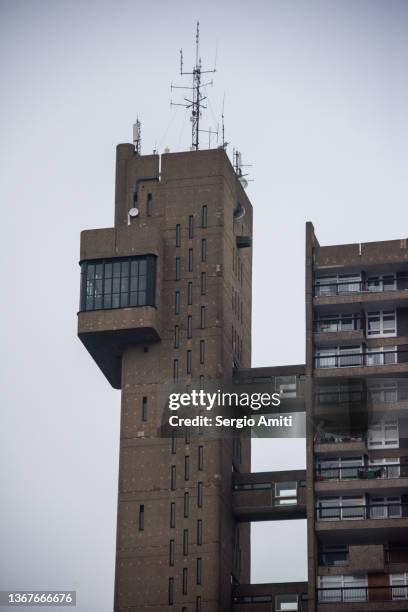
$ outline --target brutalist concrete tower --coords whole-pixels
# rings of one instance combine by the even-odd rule
[[[117,146],[115,218],[114,227],[83,231],[81,238],[81,299],[77,334],[111,385],[121,391],[121,427],[116,559],[115,612],[168,610],[170,605],[181,612],[218,612],[231,610],[231,582],[249,583],[249,525],[235,520],[232,510],[232,472],[250,472],[250,443],[237,444],[225,439],[210,440],[204,435],[191,435],[186,430],[181,437],[162,437],[156,424],[162,407],[159,396],[164,384],[200,387],[208,381],[230,380],[236,368],[251,368],[251,322],[252,206],[223,148],[219,149],[141,156],[130,143]]]

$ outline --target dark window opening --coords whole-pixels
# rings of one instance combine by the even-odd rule
[[[189,218],[188,225],[189,239],[191,239],[193,238],[194,228],[194,220],[193,215],[190,215]]]
[[[201,585],[202,581],[202,560],[201,558],[197,558],[196,567],[196,581],[197,585]]]
[[[202,208],[201,222],[202,228],[207,228],[207,205],[203,205]]]
[[[147,216],[151,216],[152,214],[152,195],[153,194],[149,193],[147,195],[146,212]]]
[[[156,257],[151,255],[136,257],[90,260],[81,263],[81,287],[80,310],[85,311],[141,306],[155,306],[155,300]]]
[[[170,507],[170,528],[175,528],[175,502],[171,502]]]
[[[175,293],[175,314],[179,314],[180,312],[180,292],[178,289]]]
[[[183,568],[182,587],[182,591],[183,595],[186,595],[188,592],[188,570],[187,568]]]
[[[198,519],[197,522],[197,545],[202,545],[203,537],[203,523],[202,519]]]
[[[180,336],[179,331],[179,326],[177,325],[175,325],[174,330],[174,348],[179,348],[179,342],[180,338],[178,337]]]
[[[188,282],[188,305],[192,305],[193,299],[193,291],[192,282]]]
[[[180,280],[180,258],[178,257],[176,257],[175,262],[175,279],[176,281]]]
[[[206,274],[207,273],[203,272],[201,274],[201,295],[205,295],[206,293]]]
[[[191,247],[188,252],[188,271],[191,272],[193,271],[193,250]]]
[[[196,612],[201,612],[201,598],[202,597],[198,596],[196,598]]]
[[[200,508],[202,508],[203,504],[203,484],[202,482],[198,482],[197,489],[197,506]]]
[[[185,471],[184,478],[187,482],[190,478],[190,458],[189,456],[185,456],[185,468],[184,473]]]
[[[192,316],[190,315],[188,315],[187,320],[187,338],[191,338],[192,336]]]
[[[205,329],[206,325],[206,308],[205,306],[201,306],[200,319],[200,325],[201,329]]]
[[[175,558],[175,540],[171,539],[169,545],[169,564],[170,566],[174,566]]]
[[[176,227],[176,247],[180,247],[181,245],[181,228],[180,224],[177,224]]]
[[[172,441],[171,446],[171,450],[172,454],[176,454],[177,448],[177,436],[175,431],[173,428],[171,435],[171,439]]]
[[[174,359],[173,366],[173,380],[176,384],[178,382],[179,376],[179,367],[178,360],[176,359]]]
[[[144,525],[145,509],[143,504],[139,506],[139,531],[143,531],[144,529]]]
[[[147,401],[147,397],[145,396],[143,396],[142,401],[142,421],[147,421]]]
[[[200,340],[200,364],[204,364],[205,358],[205,342],[204,340]]]
[[[174,578],[169,578],[168,593],[168,601],[169,605],[174,605]]]
[[[206,262],[207,258],[207,243],[206,239],[202,239],[201,242],[201,260],[202,262]]]
[[[170,489],[174,491],[176,488],[176,467],[177,466],[173,465],[171,467],[171,485]]]
[[[184,529],[183,532],[183,555],[186,556],[188,555],[188,529]]]
[[[184,518],[188,518],[189,516],[189,494],[190,493],[186,492],[184,494]]]
[[[198,448],[198,470],[201,471],[204,469],[204,447],[200,445]]]

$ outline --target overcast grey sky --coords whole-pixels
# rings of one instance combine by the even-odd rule
[[[195,19],[201,19],[202,55],[211,67],[217,50],[217,70],[207,118],[213,126],[219,117],[225,92],[226,139],[242,151],[245,163],[253,164],[248,192],[255,206],[253,366],[303,362],[304,356],[304,223],[313,220],[321,244],[391,239],[407,236],[408,50],[408,2],[400,0],[276,0],[183,2],[124,0],[25,0],[0,0],[1,129],[2,283],[2,336],[1,479],[2,483],[0,589],[77,589],[80,612],[112,612],[119,426],[119,393],[111,389],[75,336],[79,286],[79,230],[112,225],[113,213],[115,145],[131,140],[131,125],[138,113],[142,121],[144,153],[169,146],[172,151],[189,147],[189,124],[182,109],[169,107],[171,81],[179,83],[179,47],[184,47],[186,68],[192,60]],[[306,577],[305,525],[300,521],[287,526],[262,524],[254,526],[254,581],[302,580]],[[254,466],[256,470],[295,468],[304,466],[303,441],[274,442],[272,447],[255,449]]]

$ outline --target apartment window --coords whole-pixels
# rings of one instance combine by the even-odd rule
[[[202,519],[198,519],[197,522],[197,531],[196,535],[197,545],[202,545],[203,537],[203,524]]]
[[[180,258],[178,257],[176,257],[175,262],[175,279],[176,281],[180,280],[180,269],[181,271],[180,264]]]
[[[138,522],[139,526],[139,531],[143,531],[144,529],[144,519],[145,509],[143,504],[142,503],[139,507],[139,518]]]
[[[321,459],[317,465],[317,476],[319,480],[331,480],[335,479],[337,480],[358,479],[364,464],[364,458],[361,456],[357,457],[338,457]]]
[[[198,596],[196,598],[196,607],[195,612],[201,612],[201,598],[202,597]]]
[[[188,271],[191,272],[193,271],[193,250],[191,247],[188,251]]]
[[[179,325],[175,325],[174,330],[174,348],[179,348],[180,335],[179,330]]]
[[[188,529],[184,529],[183,532],[183,556],[187,556],[188,554]]]
[[[177,224],[176,227],[176,247],[180,247],[181,245],[181,228],[180,224]]]
[[[207,258],[207,243],[206,239],[202,239],[201,242],[201,260],[202,262],[206,262]]]
[[[205,358],[205,342],[204,340],[200,340],[200,364],[204,364]]]
[[[198,482],[197,487],[197,504],[199,508],[202,508],[203,506],[203,484],[202,482]]]
[[[369,291],[374,292],[391,291],[396,290],[396,277],[394,273],[390,275],[386,275],[372,276],[368,278],[367,287]]]
[[[152,194],[150,193],[147,194],[146,213],[148,217],[152,215]]]
[[[201,558],[197,558],[196,563],[196,583],[197,585],[201,585],[202,581],[202,560]]]
[[[189,456],[185,456],[185,465],[184,474],[184,478],[187,482],[190,478],[190,458]]]
[[[169,578],[168,593],[168,601],[169,605],[174,605],[174,578],[170,577],[172,578]]]
[[[176,454],[177,448],[177,438],[176,431],[173,429],[171,433],[171,439],[172,443],[171,446],[171,450],[172,454]]]
[[[348,564],[349,553],[347,545],[335,546],[323,545],[319,553],[319,564],[323,566],[335,566],[333,567],[343,566]]]
[[[188,570],[187,568],[183,568],[182,577],[182,591],[183,595],[186,595],[188,592]]]
[[[361,366],[363,363],[363,357],[362,348],[359,346],[337,347],[337,346],[316,351],[316,368],[323,368],[348,367]]]
[[[148,413],[148,408],[147,401],[148,401],[146,396],[143,396],[142,399],[142,421],[147,421]]]
[[[180,292],[178,289],[175,293],[175,314],[180,314]]]
[[[320,317],[315,323],[315,331],[322,333],[326,333],[343,331],[353,331],[361,329],[361,321],[360,316],[356,313],[352,313],[348,314],[336,314],[329,316]]]
[[[184,518],[188,518],[189,516],[189,494],[190,493],[186,492],[184,494]]]
[[[191,338],[192,336],[192,316],[190,315],[188,315],[187,320],[187,338]]]
[[[397,332],[396,323],[396,311],[377,311],[367,313],[367,336],[373,337],[390,336],[395,336]]]
[[[370,497],[370,513],[369,517],[374,519],[400,518],[402,514],[401,496],[389,496],[387,497]]]
[[[299,611],[298,602],[298,594],[285,594],[283,595],[275,595],[275,609],[277,612],[286,611]]]
[[[171,539],[169,545],[169,564],[170,566],[174,566],[175,558],[175,540],[173,539]]]
[[[190,215],[188,221],[188,231],[189,239],[192,239],[194,234],[194,219],[193,215]]]
[[[323,603],[342,602],[349,603],[354,602],[367,601],[367,576],[332,576],[319,576],[318,600]]]
[[[205,306],[201,306],[200,315],[200,327],[201,329],[205,329],[206,325],[206,308]]]
[[[149,256],[93,260],[81,262],[81,286],[80,311],[86,311],[151,305],[155,306],[155,298],[156,256],[148,255]]]
[[[202,228],[207,228],[207,221],[208,223],[207,215],[208,217],[207,210],[207,205],[203,205],[202,207],[201,222]]]
[[[170,528],[175,528],[175,502],[171,502],[170,507]]]
[[[171,485],[170,489],[174,491],[176,488],[176,467],[177,466],[173,465],[171,467]]]
[[[192,282],[188,282],[188,305],[192,305],[193,301],[193,286]]]
[[[408,599],[408,573],[407,572],[399,574],[390,574],[389,579],[391,588],[392,596],[392,600],[404,600]]]
[[[206,274],[207,273],[203,272],[201,274],[201,295],[205,295],[206,293],[207,283]]]
[[[179,364],[178,359],[174,359],[173,364],[173,380],[176,384],[178,382],[179,376]]]
[[[201,444],[198,448],[198,470],[201,471],[204,469],[204,448]]]
[[[339,520],[360,520],[366,518],[365,507],[365,501],[364,496],[354,496],[320,497],[317,502],[317,516],[318,520],[324,520],[328,521]]]
[[[275,505],[290,505],[297,504],[297,481],[292,481],[290,482],[279,482],[275,483]]]
[[[368,430],[367,445],[369,449],[382,448],[399,448],[399,434],[398,419],[387,419],[370,425]]]
[[[192,372],[192,359],[191,350],[188,350],[187,353],[186,370],[187,374],[191,374]]]
[[[382,365],[393,364],[397,363],[397,359],[398,355],[396,346],[386,346],[382,347],[368,348],[367,351],[367,365],[370,366]]]

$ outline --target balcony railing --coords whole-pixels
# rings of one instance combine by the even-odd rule
[[[397,586],[386,585],[382,586],[369,586],[317,588],[319,603],[347,603],[371,601],[395,601],[408,599],[408,586]]]
[[[335,480],[371,479],[384,479],[399,478],[401,465],[397,463],[393,464],[365,466],[358,465],[354,466],[324,467],[320,467],[316,469],[316,481]]]
[[[357,293],[377,293],[387,291],[395,291],[398,289],[395,277],[390,276],[388,279],[374,280],[364,280],[328,281],[326,283],[324,280],[314,283],[314,293],[315,297],[320,297],[333,296]]]
[[[332,444],[362,442],[366,442],[366,436],[361,434],[339,433],[319,431],[320,432],[316,432],[315,439],[315,444]]]
[[[345,316],[338,317],[321,319],[314,321],[314,332],[317,333],[346,332],[354,331],[358,331],[362,329],[362,318],[359,316],[349,315],[351,316],[343,315]]]
[[[381,351],[363,352],[338,353],[319,355],[315,356],[315,367],[320,369],[327,368],[332,368],[374,366],[389,365],[408,362],[408,351],[405,347],[404,349],[398,349]]]
[[[408,513],[408,503],[394,502],[392,503],[377,503],[362,505],[324,506],[315,508],[316,514],[317,521],[350,520],[384,519],[401,518],[406,518]]]

